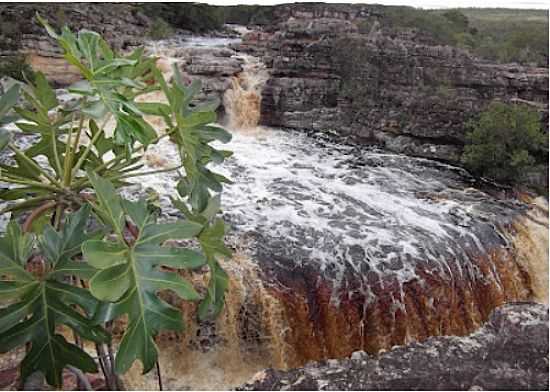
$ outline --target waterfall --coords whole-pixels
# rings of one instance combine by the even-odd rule
[[[308,361],[344,357],[359,349],[374,353],[435,335],[466,335],[480,326],[495,307],[506,302],[529,300],[547,302],[548,291],[548,200],[501,200],[471,186],[470,180],[461,169],[426,160],[342,144],[326,138],[307,136],[303,132],[266,129],[255,133],[260,117],[262,88],[269,74],[257,58],[234,54],[243,60],[241,72],[231,80],[223,97],[227,125],[235,136],[226,148],[235,154],[215,170],[234,181],[222,192],[225,218],[231,228],[228,245],[235,250],[233,258],[220,261],[230,278],[225,307],[217,320],[199,323],[196,317],[196,304],[184,302],[168,292],[162,294],[169,303],[184,310],[186,330],[181,333],[162,333],[157,339],[164,384],[170,390],[200,389],[211,390],[232,389],[266,367],[285,369],[305,365]],[[126,195],[142,194],[150,187],[158,193],[164,219],[172,219],[177,213],[169,203],[179,174],[171,172],[137,178],[135,185],[122,191]],[[176,147],[167,138],[148,148],[143,172],[179,162]],[[124,377],[128,389],[153,390],[158,386],[154,371],[142,377],[139,362]],[[158,65],[167,80],[171,78],[172,64],[181,60],[170,46],[152,49],[160,57]],[[204,288],[208,275],[199,271],[182,273],[198,288]],[[139,101],[159,101],[163,97],[158,91],[140,96]],[[161,118],[145,117],[160,133],[166,128]],[[124,328],[124,322],[115,325],[115,332]]]
[[[315,360],[346,357],[358,349],[375,353],[400,345],[438,335],[466,335],[480,326],[495,307],[505,302],[531,300],[546,302],[548,258],[548,203],[544,200],[524,200],[525,210],[470,187],[460,169],[428,161],[368,149],[358,153],[354,148],[295,132],[266,129],[255,133],[260,117],[262,87],[269,76],[264,66],[253,56],[242,56],[242,72],[232,78],[224,94],[225,126],[233,131],[234,139],[227,148],[235,154],[217,170],[235,182],[224,190],[223,201],[232,234],[227,242],[236,250],[233,259],[220,261],[231,276],[224,309],[217,321],[197,323],[194,304],[184,303],[166,294],[169,302],[183,309],[187,330],[180,334],[162,334],[158,340],[165,384],[172,389],[231,389],[266,367],[288,369]],[[158,192],[165,217],[173,216],[169,200],[177,175],[170,173],[140,178],[139,189],[151,188]],[[148,150],[146,170],[177,160],[177,152],[167,139]],[[124,379],[131,389],[154,389],[157,381],[153,373],[141,378],[139,365],[135,365]],[[169,78],[170,50],[164,47],[159,65]],[[200,287],[205,285],[206,275],[191,273],[185,276]],[[153,124],[160,132],[162,124]],[[143,96],[143,100],[159,98]]]
[[[250,56],[243,56],[243,71],[231,80],[231,86],[225,93],[223,99],[224,105],[228,118],[227,124],[231,129],[240,130],[249,130],[253,129],[259,124],[261,111],[261,91],[269,76],[265,66],[254,57]]]

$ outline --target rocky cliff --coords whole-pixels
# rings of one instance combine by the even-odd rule
[[[404,36],[391,37],[378,30],[375,23],[369,34],[359,34],[357,25],[369,8],[352,7],[333,9],[329,7],[307,8],[283,8],[277,23],[245,37],[240,49],[262,55],[272,74],[263,92],[262,121],[265,125],[313,130],[331,131],[367,142],[381,143],[392,151],[457,163],[465,138],[466,124],[495,99],[511,102],[523,102],[540,110],[543,122],[548,123],[548,69],[489,63],[475,58],[464,51],[452,47],[421,44]]]
[[[309,364],[305,367],[288,371],[265,370],[259,373],[239,390],[548,390],[548,308],[542,305],[528,304],[510,304],[497,309],[482,329],[467,337],[439,337],[431,338],[422,343],[416,343],[393,349],[375,358],[362,352],[355,352],[350,359],[332,360]]]
[[[146,32],[150,25],[149,19],[138,11],[135,6],[128,4],[107,4],[83,3],[15,4],[5,3],[0,6],[0,58],[17,55],[23,55],[26,61],[36,70],[42,71],[55,85],[67,85],[78,80],[78,73],[76,69],[68,65],[61,55],[61,50],[47,35],[34,16],[38,13],[59,29],[66,24],[73,30],[87,29],[97,31],[115,48],[122,49],[143,44]]]

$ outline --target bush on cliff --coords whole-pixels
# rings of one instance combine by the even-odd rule
[[[145,3],[140,5],[140,9],[148,16],[161,18],[173,27],[180,29],[189,30],[198,33],[202,33],[222,29],[224,21],[221,9],[217,7],[206,4],[194,3]]]
[[[467,135],[468,145],[465,146],[462,160],[466,167],[476,174],[499,181],[508,182],[521,182],[523,176],[534,169],[536,165],[548,161],[548,139],[542,129],[539,114],[535,111],[523,105],[516,105],[493,102],[480,116],[479,120],[469,125],[473,128]]]
[[[157,16],[153,21],[150,30],[148,34],[151,38],[155,40],[159,40],[167,38],[173,34],[174,32],[171,26],[163,19]]]
[[[484,58],[505,63],[516,62],[523,64],[534,64],[538,66],[546,67],[548,63],[548,14],[538,10],[513,10],[468,8],[445,10],[425,10],[402,6],[373,6],[377,12],[359,27],[361,32],[369,33],[374,18],[379,21],[382,27],[394,32],[400,32],[412,30],[416,32],[416,40],[429,44],[448,45],[456,46],[468,50],[475,55]]]

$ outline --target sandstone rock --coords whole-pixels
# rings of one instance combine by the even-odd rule
[[[495,310],[487,323],[478,331],[466,337],[435,337],[422,342],[396,348],[377,357],[354,353],[351,358],[333,362],[325,361],[288,371],[266,370],[237,390],[465,390],[548,390],[548,308],[544,305],[523,303],[505,305]]]
[[[394,151],[457,163],[465,140],[466,123],[475,117],[494,99],[527,103],[537,108],[541,113],[543,123],[548,124],[548,69],[505,64],[493,64],[474,58],[464,50],[446,46],[433,46],[415,41],[415,35],[391,37],[381,32],[366,35],[356,34],[353,26],[365,15],[376,10],[367,6],[305,5],[276,6],[274,22],[261,32],[248,33],[238,49],[263,56],[264,62],[270,69],[271,77],[263,91],[262,110],[262,123],[271,126],[311,130],[332,130],[346,136],[355,135],[363,142],[381,144]]]
[[[221,47],[190,47],[177,50],[174,56],[177,60],[178,65],[184,76],[189,81],[197,79],[201,81],[202,85],[202,89],[197,98],[198,102],[214,99],[221,101],[226,90],[230,88],[231,84],[231,79],[239,74],[243,71],[243,64],[244,60],[233,50]]]
[[[58,28],[66,24],[74,31],[85,29],[96,31],[102,35],[113,47],[119,50],[142,44],[150,25],[149,19],[138,11],[134,4],[97,4],[91,3],[11,4],[3,3],[0,7],[0,18],[3,24],[12,21],[25,21],[25,23],[14,23],[8,28],[0,30],[0,56],[17,54],[23,54],[27,56],[27,60],[35,70],[44,72],[47,77],[57,86],[65,86],[79,79],[75,68],[68,65],[61,56],[61,51],[53,40],[48,37],[44,29],[36,20],[35,16],[37,12],[52,24]],[[4,44],[11,41],[10,45]]]

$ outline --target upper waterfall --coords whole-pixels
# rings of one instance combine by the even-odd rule
[[[226,112],[228,116],[228,126],[233,129],[242,130],[250,129],[255,127],[259,124],[261,112],[261,94],[263,86],[266,82],[269,76],[265,66],[257,58],[248,55],[240,56],[244,60],[243,67],[243,71],[232,79],[230,88],[225,92],[223,100]]]

